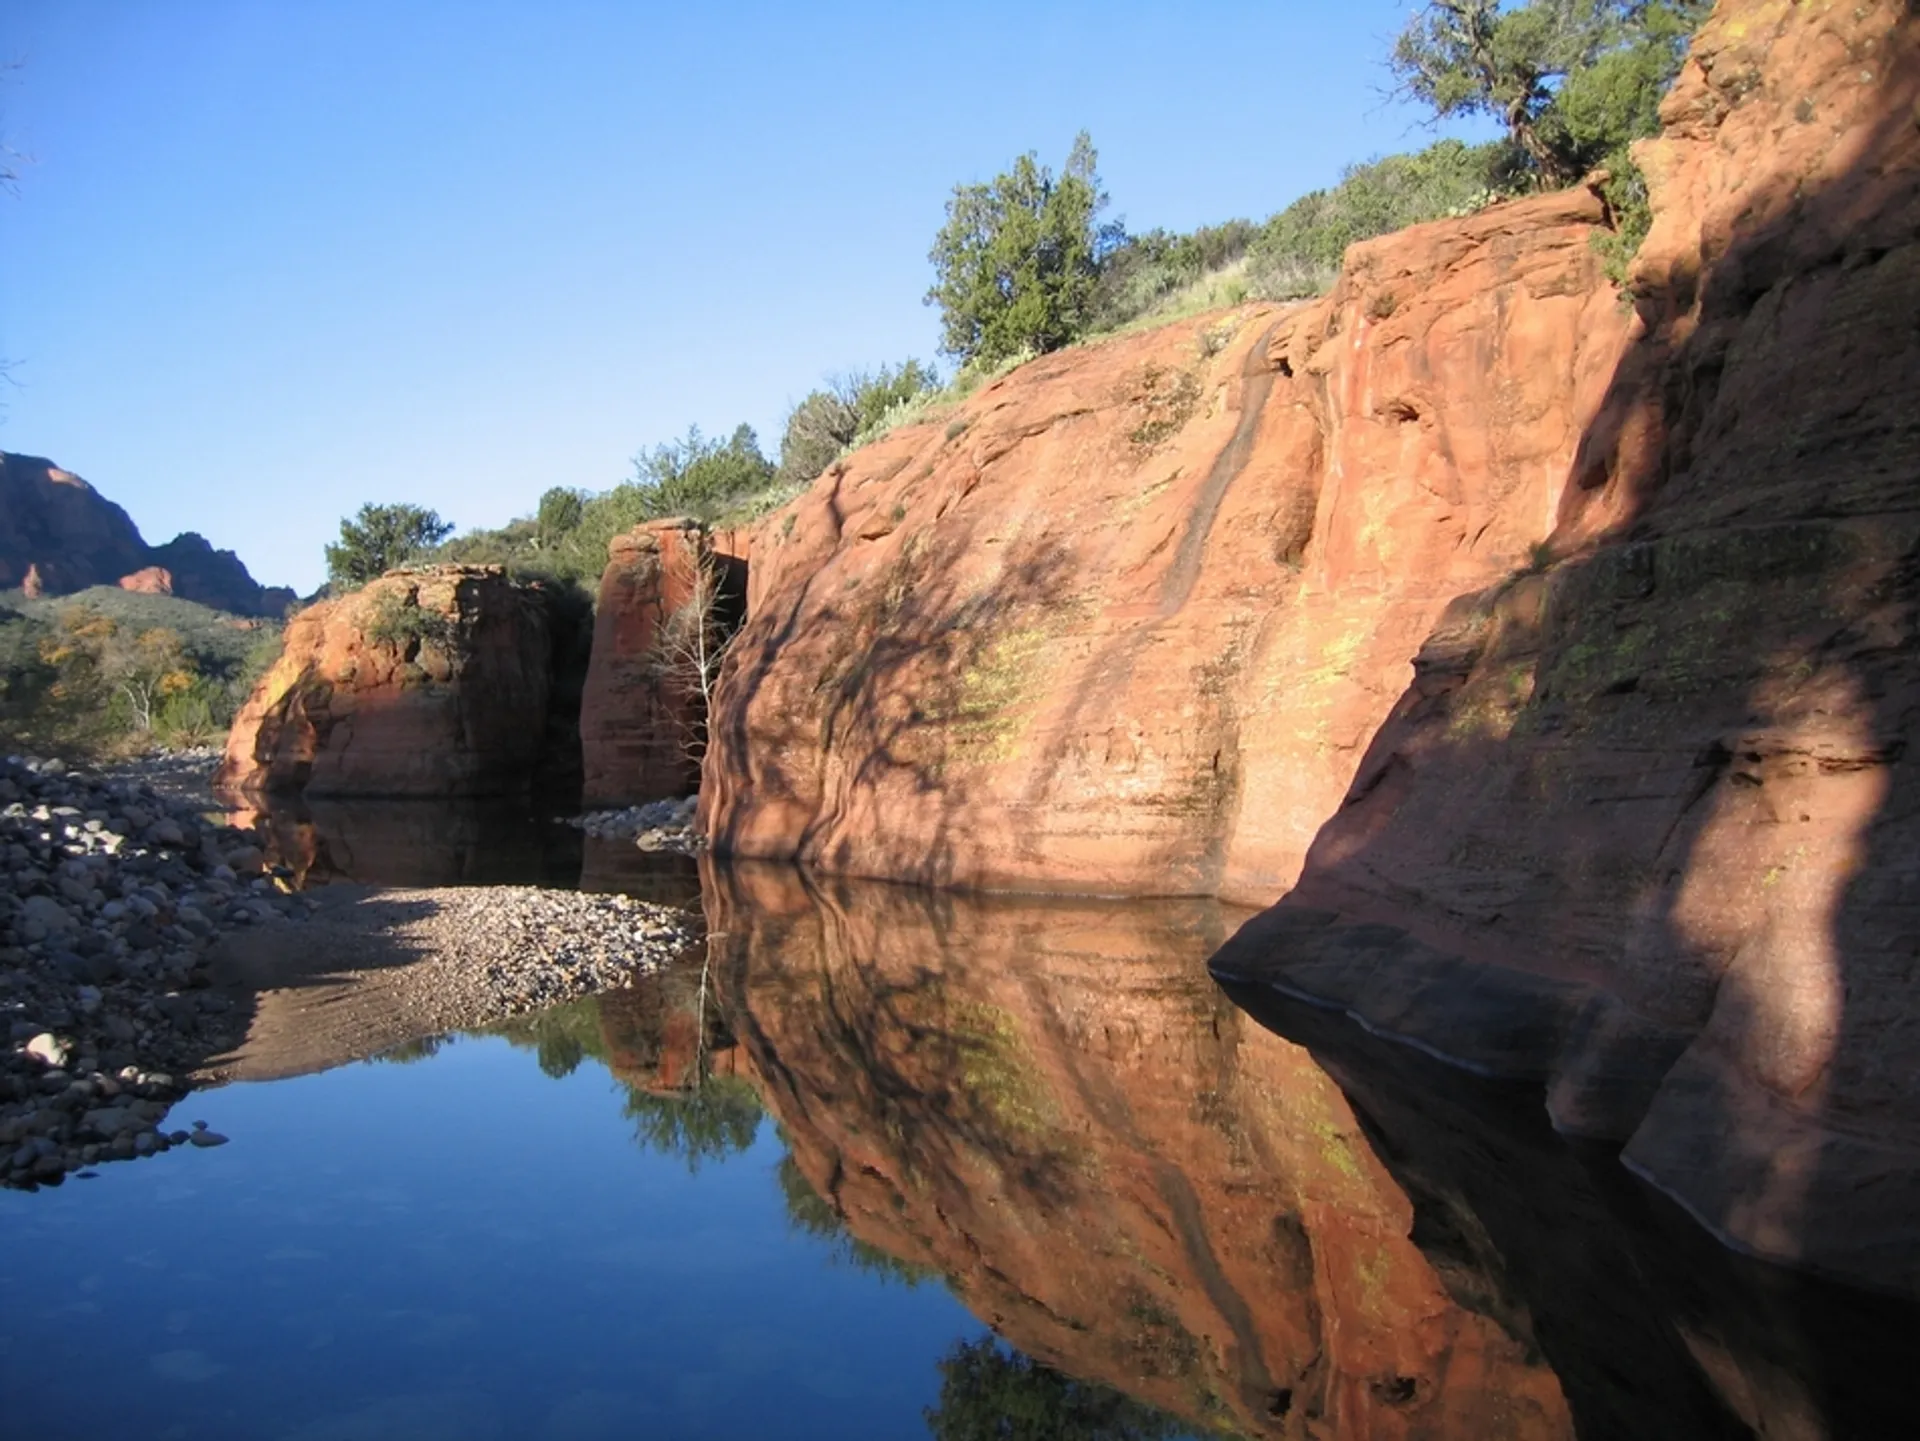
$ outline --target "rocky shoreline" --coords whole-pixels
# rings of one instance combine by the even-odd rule
[[[311,902],[278,890],[248,832],[204,822],[191,803],[160,796],[143,784],[71,772],[60,762],[13,758],[0,762],[0,1004],[8,1024],[8,1047],[0,1057],[0,1181],[13,1186],[40,1184],[97,1161],[141,1156],[192,1140],[214,1143],[205,1133],[159,1128],[169,1108],[187,1089],[183,1074],[203,1056],[231,1041],[233,1000],[210,986],[209,952],[224,932],[304,918]]]
[[[626,897],[516,886],[409,889],[337,885],[320,888],[315,914],[301,926],[228,936],[216,954],[216,981],[253,1000],[248,1033],[234,1049],[208,1059],[195,1078],[202,1081],[261,1080],[317,1072],[433,1037],[490,1027],[507,1018],[620,987],[675,960],[703,940],[704,926],[693,912]]]
[[[202,746],[178,751],[163,751],[112,762],[100,767],[98,773],[102,779],[145,787],[157,795],[202,813],[218,806],[211,793],[212,780],[223,754],[219,747]]]
[[[568,823],[595,837],[610,839],[630,839],[639,850],[696,854],[703,847],[694,828],[699,796],[690,795],[677,799],[665,799],[624,808],[596,811],[569,819]]]
[[[202,1128],[164,1128],[169,1111],[194,1085],[238,1076],[290,1074],[343,1062],[429,1034],[477,1026],[621,984],[674,958],[701,939],[699,919],[689,912],[630,899],[514,886],[410,891],[341,887],[294,895],[271,869],[252,832],[207,820],[206,757],[188,756],[158,772],[143,764],[90,775],[47,760],[0,758],[0,1008],[9,1029],[0,1060],[0,1185],[31,1189],[87,1166],[224,1140]],[[324,994],[332,1014],[319,1016],[313,1002]]]

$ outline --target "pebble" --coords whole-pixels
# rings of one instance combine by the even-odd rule
[[[631,839],[639,849],[694,854],[702,847],[702,840],[692,829],[698,802],[697,794],[681,798],[660,800],[622,809],[591,812],[571,819],[567,822],[596,837],[615,839]]]
[[[229,1139],[196,1121],[191,1130],[158,1130],[196,1065],[238,1043],[241,1020],[226,997],[210,990],[209,948],[224,934],[299,923],[319,942],[333,921],[313,897],[278,892],[263,873],[267,856],[256,834],[205,820],[206,783],[219,754],[210,751],[98,774],[70,770],[56,761],[0,757],[0,1035],[0,1185],[32,1189],[93,1164],[155,1154],[178,1146],[215,1147]],[[433,892],[425,939],[448,960],[442,981],[451,1017],[478,1025],[618,986],[673,959],[702,937],[697,915],[627,897],[508,886]],[[575,823],[595,835],[632,836],[642,848],[692,851],[695,796],[579,818]]]
[[[218,753],[199,752],[169,763],[180,793],[160,794],[135,773],[88,773],[50,760],[0,757],[0,1013],[8,1043],[0,1052],[0,1185],[35,1187],[95,1161],[155,1153],[171,1144],[153,1128],[186,1087],[174,1080],[228,1038],[221,998],[208,994],[207,950],[225,929],[214,917],[244,906],[249,928],[303,919],[313,907],[305,896],[255,897],[248,885],[263,869],[263,853],[254,834],[204,820],[205,782]]]

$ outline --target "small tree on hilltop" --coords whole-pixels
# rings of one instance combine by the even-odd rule
[[[683,515],[705,520],[716,519],[730,507],[767,489],[773,482],[776,466],[761,453],[754,428],[741,423],[725,442],[704,437],[697,426],[690,427],[685,439],[656,446],[635,456],[636,489],[649,517]]]
[[[1430,0],[1409,19],[1388,60],[1402,93],[1429,106],[1439,119],[1482,114],[1500,121],[1534,173],[1547,186],[1567,185],[1598,162],[1622,163],[1627,142],[1654,132],[1658,101],[1679,69],[1687,40],[1711,6],[1707,0]]]
[[[550,548],[558,544],[579,527],[584,517],[586,498],[579,490],[554,486],[542,494],[537,507],[535,520],[536,538],[541,546]]]
[[[401,565],[443,541],[455,528],[432,510],[406,504],[378,505],[370,503],[363,505],[355,517],[341,520],[340,542],[327,544],[324,549],[330,582],[338,586],[358,587]]]
[[[781,440],[778,479],[783,484],[806,484],[821,474],[842,452],[859,442],[861,435],[875,429],[890,413],[938,385],[934,370],[913,358],[896,366],[886,365],[871,373],[863,371],[832,378],[825,387],[809,393],[790,413]]]
[[[1088,325],[1102,261],[1125,235],[1121,225],[1096,223],[1107,202],[1097,174],[1097,156],[1088,134],[1081,131],[1058,178],[1029,151],[990,183],[956,186],[930,254],[937,278],[925,299],[942,311],[943,350],[964,362],[996,363],[1026,351],[1044,354],[1080,337]]]

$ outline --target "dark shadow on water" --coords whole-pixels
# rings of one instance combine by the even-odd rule
[[[267,838],[268,863],[285,868],[298,888],[338,883],[407,887],[532,885],[572,889],[579,885],[584,840],[579,830],[556,822],[550,810],[522,799],[415,800],[405,799],[308,799],[289,797],[258,801],[255,808],[236,813],[236,824],[256,824]]]
[[[1227,992],[1260,1023],[1305,1047],[1347,1095],[1374,1149],[1414,1206],[1413,1238],[1459,1302],[1488,1314],[1527,1315],[1531,1335],[1562,1381],[1581,1437],[1873,1437],[1905,1434],[1920,1418],[1908,1373],[1920,1307],[1743,1257],[1718,1244],[1671,1200],[1637,1181],[1618,1164],[1618,1147],[1564,1138],[1550,1126],[1537,1084],[1482,1079],[1367,1031],[1346,1017],[1282,997],[1263,987],[1231,986]]]
[[[584,837],[579,889],[592,893],[618,893],[642,900],[698,910],[701,899],[699,868],[694,857],[667,851],[649,851],[638,848],[630,839],[589,836]]]
[[[267,838],[268,863],[284,868],[297,888],[339,883],[405,887],[523,885],[622,895],[657,903],[690,907],[699,904],[698,866],[688,855],[640,850],[628,839],[594,837],[558,819],[556,809],[537,800],[274,799],[237,814],[235,823],[257,825]]]

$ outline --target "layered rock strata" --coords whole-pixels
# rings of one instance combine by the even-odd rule
[[[283,653],[252,695],[233,726],[215,784],[224,791],[254,794],[305,792],[314,796],[458,797],[526,793],[542,758],[551,685],[552,650],[546,600],[539,587],[510,580],[498,567],[445,566],[393,572],[352,594],[310,607],[289,623]]]
[[[1506,205],[1354,247],[1330,296],[1299,309],[1253,309],[1047,358],[1005,377],[950,416],[856,453],[759,532],[753,618],[725,677],[704,822],[717,850],[959,885],[1230,894],[1286,902],[1219,957],[1220,974],[1263,981],[1486,1073],[1544,1081],[1559,1126],[1627,1142],[1626,1160],[1735,1246],[1902,1291],[1920,1288],[1920,1072],[1913,1062],[1916,795],[1909,741],[1920,722],[1920,329],[1920,19],[1907,4],[1724,0],[1698,36],[1657,140],[1640,147],[1656,218],[1622,294],[1603,277],[1592,247],[1605,216],[1586,190]]]
[[[1455,596],[1519,569],[1549,530],[1628,328],[1591,247],[1603,207],[1585,190],[1502,207],[1357,246],[1337,290],[1312,306],[1257,306],[1046,358],[996,381],[950,416],[896,432],[832,468],[810,493],[756,530],[749,624],[728,660],[705,782],[711,843],[735,855],[794,858],[846,872],[958,885],[1271,897],[1291,882],[1320,823],[1336,808],[1366,745],[1404,687],[1407,659]]]
[[[1920,1294],[1920,1069],[1915,1068],[1914,902],[1920,891],[1920,804],[1910,746],[1920,724],[1920,328],[1920,22],[1907,6],[1724,4],[1704,29],[1665,111],[1664,137],[1641,148],[1658,218],[1633,270],[1636,330],[1560,504],[1550,564],[1457,600],[1417,653],[1413,679],[1372,742],[1344,803],[1318,834],[1295,892],[1216,960],[1216,969],[1353,1011],[1371,1026],[1493,1073],[1543,1077],[1561,1127],[1627,1141],[1625,1160],[1734,1245],[1871,1284]]]

